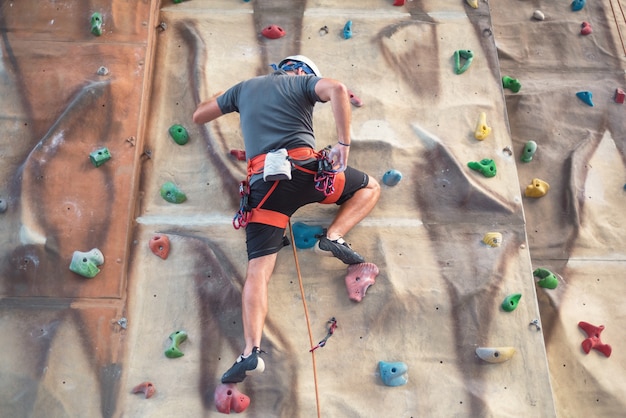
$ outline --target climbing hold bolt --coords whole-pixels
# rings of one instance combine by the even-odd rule
[[[110,159],[111,157],[110,151],[105,147],[99,149],[94,151],[89,155],[91,163],[96,167],[100,166]]]
[[[616,88],[615,97],[614,95],[614,100],[616,103],[623,104],[625,100],[626,96],[626,93],[620,88]]]
[[[132,389],[132,393],[142,393],[145,395],[145,399],[148,399],[153,396],[156,391],[156,389],[154,385],[150,382],[146,381],[147,382],[143,382],[136,386]]]
[[[182,357],[184,354],[178,346],[187,340],[187,332],[180,330],[172,333],[169,337],[171,341],[170,347],[165,351],[165,356],[169,358],[175,358]]]
[[[495,162],[491,159],[483,159],[479,162],[470,162],[466,165],[473,170],[478,171],[486,177],[493,177],[496,175],[497,171]]]
[[[271,25],[266,27],[261,32],[264,37],[271,39],[277,39],[282,37],[286,35],[286,33],[284,29],[279,26],[275,25]]]
[[[352,91],[348,90],[348,92],[351,104],[355,106],[356,107],[361,107],[363,104],[362,100],[353,93]]]
[[[385,385],[394,387],[403,385],[408,382],[408,366],[403,362],[393,362],[379,361],[379,370],[381,379]]]
[[[525,197],[531,197],[538,198],[546,195],[550,187],[548,183],[538,178],[534,178],[531,183],[531,184],[526,187],[525,192]]]
[[[168,236],[159,234],[154,236],[149,242],[149,247],[153,253],[163,259],[167,259],[170,249],[170,242]]]
[[[545,20],[545,16],[543,12],[540,10],[535,10],[533,13],[532,17],[536,20],[542,21]]]
[[[378,267],[372,263],[361,263],[348,266],[348,273],[345,279],[345,282],[348,293],[350,299],[356,302],[360,302],[365,295],[367,290],[370,286],[375,284],[375,279],[379,272]]]
[[[108,67],[102,66],[100,67],[99,67],[97,71],[97,75],[104,76],[108,75],[109,73]]]
[[[541,288],[555,289],[558,285],[558,280],[555,274],[549,270],[544,268],[538,268],[533,271],[533,276],[540,278],[540,279],[537,283]]]
[[[188,142],[189,138],[188,132],[187,132],[186,128],[179,124],[173,124],[169,129],[169,133],[173,140],[179,145],[184,145]]]
[[[490,363],[501,363],[511,359],[515,351],[515,347],[477,347],[476,352],[477,356],[483,360]]]
[[[474,55],[471,50],[458,50],[454,52],[455,70],[456,74],[461,74],[465,72],[469,67],[473,61]]]
[[[503,76],[502,79],[502,84],[504,88],[508,88],[509,89],[515,93],[519,92],[521,88],[521,83],[516,79],[509,76]]]
[[[398,184],[402,178],[402,173],[394,169],[387,170],[384,174],[382,179],[384,184],[388,186],[394,186]]]
[[[169,202],[178,204],[184,202],[187,198],[184,192],[181,191],[174,183],[170,182],[166,182],[161,186],[160,193],[163,198],[164,199]]]
[[[478,8],[478,0],[466,0],[467,4],[473,8],[476,9]]]
[[[580,11],[585,5],[586,1],[584,0],[574,0],[571,4],[571,10],[574,11]]]
[[[608,344],[603,344],[600,338],[602,332],[605,328],[604,325],[595,326],[583,321],[579,321],[578,326],[587,334],[587,338],[582,342],[582,348],[585,353],[588,354],[592,348],[597,350],[604,354],[606,357],[610,357],[612,351],[612,347]]]
[[[104,257],[102,253],[99,249],[95,248],[87,252],[75,251],[73,254],[69,269],[73,272],[88,278],[94,278],[101,270],[97,267],[104,263]]]
[[[521,157],[521,161],[524,162],[530,162],[533,158],[534,154],[535,154],[537,149],[537,145],[536,142],[531,140],[526,143]]]
[[[576,96],[582,101],[593,108],[594,104],[592,100],[592,93],[589,91],[581,91],[576,93]]]
[[[238,413],[243,412],[250,405],[250,398],[237,390],[236,384],[231,383],[227,384],[220,384],[216,389],[214,393],[214,402],[219,413],[230,414],[231,410]]]
[[[324,36],[328,34],[329,32],[328,26],[325,25],[319,29],[319,34],[320,36]]]
[[[590,24],[590,23],[584,21],[581,25],[581,32],[580,30],[581,35],[588,35],[592,33],[592,28]]]
[[[484,235],[482,242],[492,247],[498,247],[501,245],[502,241],[502,234],[498,232],[489,232]]]
[[[314,247],[318,240],[317,236],[324,234],[324,230],[322,226],[309,226],[302,222],[295,222],[292,226],[294,237],[296,247],[302,249],[306,249]]]
[[[516,309],[522,296],[520,293],[515,293],[517,294],[512,294],[506,297],[503,301],[501,305],[503,310],[510,312]]]
[[[352,36],[352,21],[350,20],[345,23],[343,30],[343,37],[346,39],[350,39]]]
[[[480,112],[479,116],[475,130],[474,135],[477,140],[484,140],[491,132],[491,127],[488,126],[486,122],[486,112]]]
[[[102,25],[103,23],[101,14],[99,12],[95,12],[91,17],[91,33],[99,37],[102,33]]]
[[[0,198],[0,213],[4,213],[7,211],[8,207],[7,201],[4,199]]]
[[[529,326],[535,326],[536,331],[540,331],[541,329],[540,322],[539,324],[539,319],[533,319],[529,324]]]

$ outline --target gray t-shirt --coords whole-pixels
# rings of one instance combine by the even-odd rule
[[[286,148],[308,147],[315,148],[315,140],[313,130],[312,114],[315,103],[322,101],[315,92],[315,86],[321,78],[310,75],[303,75],[295,76],[286,74],[282,69],[271,74],[254,78],[238,83],[217,98],[217,104],[224,115],[235,111],[239,113],[246,153],[248,159],[275,149]]]

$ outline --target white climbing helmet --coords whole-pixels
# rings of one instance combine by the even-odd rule
[[[280,61],[278,65],[279,68],[282,68],[283,65],[288,62],[291,61],[299,62],[306,65],[313,73],[316,77],[322,77],[321,73],[318,68],[312,60],[303,55],[292,55],[294,56],[289,56]]]

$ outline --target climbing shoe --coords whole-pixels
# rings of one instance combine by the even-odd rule
[[[238,357],[236,361],[230,369],[224,373],[221,379],[221,383],[238,383],[243,381],[247,375],[254,374],[259,374],[263,372],[265,368],[264,360],[258,355],[265,352],[256,347],[254,347],[251,354],[245,358],[243,354]]]
[[[318,245],[319,250],[331,252],[333,256],[339,259],[344,263],[349,265],[362,263],[366,260],[360,255],[349,247],[349,246],[341,237],[335,240],[330,240],[324,235],[317,237],[319,238]]]

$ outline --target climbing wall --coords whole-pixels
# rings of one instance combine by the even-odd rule
[[[1,62],[0,149],[0,330],[12,339],[0,360],[0,416],[134,416],[138,417],[219,416],[214,398],[220,377],[243,349],[240,296],[246,269],[245,231],[232,228],[232,218],[239,205],[238,184],[245,176],[245,164],[230,153],[244,148],[236,113],[202,126],[191,123],[196,104],[246,78],[264,74],[285,55],[304,54],[314,60],[324,75],[344,82],[353,94],[351,164],[382,182],[391,169],[402,175],[397,185],[383,185],[381,198],[374,211],[345,238],[380,269],[360,303],[350,299],[346,289],[346,265],[305,248],[286,247],[280,253],[269,291],[269,312],[262,345],[267,371],[236,386],[251,402],[240,415],[253,417],[506,416],[616,416],[623,409],[625,360],[618,344],[624,313],[620,306],[626,233],[620,222],[624,206],[624,106],[614,100],[615,88],[625,88],[622,34],[626,32],[622,3],[608,0],[573,11],[568,3],[522,4],[515,0],[471,5],[461,0],[394,1],[390,0],[251,0],[36,2],[0,1]],[[314,118],[318,149],[336,141],[330,104],[317,104]],[[337,208],[312,206],[297,211],[291,223],[313,227],[327,227]],[[580,345],[587,336],[578,322],[607,326],[600,338],[614,348],[609,357],[594,348],[587,355]],[[556,289],[537,285],[537,268],[554,274]],[[538,147],[528,162],[520,161],[530,140]],[[337,326],[322,348],[309,350],[328,335],[331,317]],[[582,91],[592,94],[594,107],[575,96]],[[189,133],[187,142],[173,139],[170,130]],[[580,34],[582,20],[594,29],[590,35]],[[273,40],[262,34],[269,28],[283,36]],[[525,196],[527,186],[536,184],[537,197]],[[390,379],[380,367],[381,361],[395,371]],[[486,139],[476,139],[479,127],[486,127]],[[93,248],[104,255],[93,266]]]

